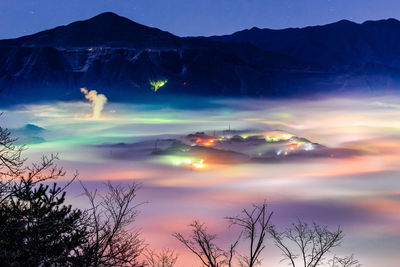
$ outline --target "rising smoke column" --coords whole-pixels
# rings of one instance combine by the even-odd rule
[[[81,92],[85,95],[85,98],[89,100],[91,102],[92,108],[92,118],[95,119],[99,119],[101,115],[101,113],[104,107],[104,105],[107,101],[107,97],[103,94],[98,94],[96,90],[91,90],[89,91],[85,88],[80,88]]]

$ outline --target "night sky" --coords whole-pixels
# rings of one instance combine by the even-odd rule
[[[111,11],[143,24],[163,29],[180,36],[188,36],[229,34],[236,31],[255,26],[262,28],[273,28],[300,27],[312,25],[324,24],[344,19],[360,22],[367,20],[373,20],[389,18],[400,18],[400,1],[396,0],[281,0],[130,0],[42,0],[35,1],[28,0],[0,0],[0,39],[11,38],[34,33],[42,30],[69,23],[78,20],[86,19],[105,11]]]

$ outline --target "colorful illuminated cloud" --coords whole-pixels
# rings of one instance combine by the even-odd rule
[[[142,104],[109,103],[109,108],[116,111],[112,120],[76,120],[76,116],[85,112],[86,106],[81,103],[63,102],[55,104],[25,105],[24,109],[4,111],[1,120],[25,141],[29,142],[28,157],[60,151],[61,163],[70,173],[78,169],[81,179],[95,187],[103,185],[104,180],[112,179],[116,182],[128,182],[135,178],[144,185],[139,194],[140,200],[152,202],[141,207],[143,214],[138,222],[150,246],[175,247],[182,254],[182,266],[189,266],[193,259],[183,261],[186,251],[176,245],[170,234],[187,226],[193,218],[203,219],[214,233],[226,233],[224,217],[236,214],[241,207],[247,207],[253,203],[267,199],[274,213],[274,223],[282,226],[295,220],[299,217],[332,226],[341,225],[346,231],[346,250],[354,251],[366,267],[376,267],[385,261],[385,266],[397,266],[395,260],[399,248],[400,232],[400,189],[399,184],[400,162],[400,109],[393,105],[400,102],[400,97],[379,98],[386,105],[376,103],[378,97],[350,99],[329,99],[318,101],[253,101],[213,100],[209,108],[195,109],[191,106],[185,109],[163,104],[154,109]],[[73,202],[83,205],[75,196],[81,196],[79,184],[75,184],[75,192],[69,192]],[[31,137],[42,137],[44,142],[38,142]],[[230,122],[232,129],[247,129],[243,130],[226,130]],[[258,157],[265,158],[259,161],[248,159]],[[284,112],[290,112],[291,116],[280,116]],[[155,148],[163,153],[151,154]],[[383,245],[371,248],[371,243]],[[38,127],[24,126],[31,123]],[[197,131],[207,131],[193,134],[187,134]],[[181,141],[172,146],[175,140]],[[222,242],[227,236],[221,236]]]

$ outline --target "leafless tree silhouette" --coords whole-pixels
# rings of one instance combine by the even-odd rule
[[[178,255],[172,250],[168,249],[164,249],[159,252],[154,251],[156,250],[146,249],[145,253],[144,253],[146,260],[146,266],[153,267],[174,267],[176,264],[178,257]]]
[[[22,170],[23,165],[26,160],[22,157],[22,153],[26,147],[17,145],[14,143],[18,140],[12,137],[9,130],[0,126],[0,175],[2,179],[5,176],[19,176]],[[2,115],[0,112],[0,116]]]
[[[361,265],[359,262],[359,261],[354,258],[354,255],[347,256],[342,258],[338,257],[335,255],[328,263],[330,267],[360,267]]]
[[[209,267],[213,267],[232,266],[232,262],[235,251],[238,241],[231,245],[228,251],[223,250],[215,243],[216,235],[208,233],[205,225],[195,220],[190,226],[192,230],[192,234],[189,238],[185,238],[182,234],[176,232],[173,236],[179,240],[183,244],[193,253],[198,257],[205,266]]]
[[[87,197],[90,203],[90,208],[87,212],[87,225],[90,233],[88,242],[82,246],[81,250],[76,253],[83,253],[86,259],[85,266],[145,266],[144,261],[139,259],[145,248],[144,240],[140,236],[140,231],[128,228],[135,220],[138,213],[137,208],[143,203],[133,203],[139,186],[134,182],[128,186],[113,185],[110,181],[107,185],[107,192],[103,195],[99,195],[97,190],[91,192],[81,183]]]
[[[340,227],[333,231],[329,230],[327,226],[321,226],[315,223],[314,222],[311,226],[306,223],[298,219],[298,223],[292,224],[292,228],[288,228],[282,232],[278,232],[273,226],[270,230],[270,233],[274,240],[277,247],[281,250],[284,257],[282,261],[288,261],[292,267],[300,266],[309,267],[316,267],[322,265],[326,266],[330,263],[332,267],[341,267],[360,266],[353,256],[341,258],[334,256],[332,260],[327,260],[327,257],[333,248],[340,246],[342,240],[344,235]]]
[[[229,250],[225,251],[215,244],[216,235],[210,234],[207,233],[207,229],[205,225],[195,221],[189,226],[192,228],[192,234],[189,238],[185,238],[182,234],[176,233],[173,235],[193,253],[198,257],[205,266],[213,267],[222,266],[233,266],[234,260],[237,260],[240,266],[253,267],[261,264],[260,254],[264,249],[266,236],[271,226],[270,221],[273,213],[267,211],[267,204],[265,202],[259,205],[253,205],[252,209],[243,209],[240,215],[233,217],[226,217],[231,226],[235,225],[239,227],[241,231],[237,240],[231,245]],[[236,248],[241,239],[249,240],[249,255],[241,255],[236,253]],[[236,254],[238,255],[237,259],[233,259]]]
[[[253,208],[249,210],[247,209],[243,209],[240,215],[233,217],[227,217],[231,224],[239,226],[242,230],[242,236],[249,241],[249,250],[247,255],[239,255],[239,262],[240,266],[252,267],[260,265],[262,260],[260,257],[261,252],[265,249],[265,240],[269,230],[271,227],[270,221],[273,214],[273,212],[268,212],[266,202],[258,205],[253,205]]]

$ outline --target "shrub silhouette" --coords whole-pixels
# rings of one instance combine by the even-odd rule
[[[0,204],[0,262],[7,266],[65,266],[79,262],[79,256],[73,252],[82,244],[86,242],[88,236],[85,225],[82,224],[82,212],[64,204],[65,198],[65,192],[54,183],[52,186],[40,184],[36,186],[30,180],[17,182],[12,188],[12,194]]]

